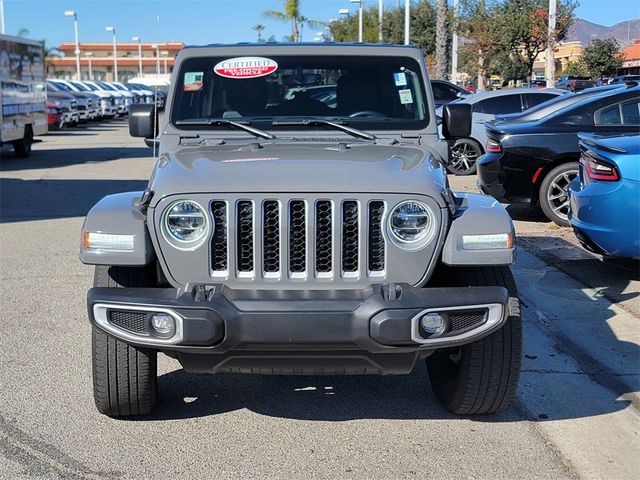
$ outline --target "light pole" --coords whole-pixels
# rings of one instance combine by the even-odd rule
[[[115,27],[109,26],[105,28],[105,31],[110,32],[112,32],[113,36],[113,51],[114,71],[114,77],[113,81],[118,81],[117,55],[116,40],[116,31]]]
[[[556,0],[549,0],[549,14],[547,51],[546,56],[547,56],[546,63],[546,87],[555,87],[555,81],[554,77],[555,71],[554,46],[555,42],[556,14]]]
[[[459,0],[454,0],[454,20],[452,42],[452,65],[451,82],[457,84],[457,77],[458,55],[458,41],[457,24],[458,18]]]
[[[168,74],[167,61],[167,60],[169,53],[168,51],[162,51],[161,54],[163,58],[164,62],[164,74],[166,75]]]
[[[410,41],[410,0],[405,0],[405,13],[404,38],[404,43],[405,45],[409,45]]]
[[[76,80],[81,80],[80,65],[80,53],[78,31],[78,21],[76,12],[72,10],[64,11],[65,16],[74,18],[75,45],[75,52],[74,50],[76,61]]]
[[[88,68],[89,72],[88,74],[89,80],[93,80],[92,69],[92,60],[93,54],[92,52],[88,52],[84,55],[87,57],[88,61]]]
[[[378,28],[379,38],[379,42],[382,43],[383,41],[383,32],[382,28],[383,18],[383,0],[379,0],[378,9],[378,14],[379,24]]]
[[[3,0],[0,0],[0,34],[5,34],[5,28],[4,9],[4,5]]]
[[[354,4],[358,4],[358,42],[362,43],[363,41],[363,14],[364,0],[350,0],[350,3]]]
[[[139,74],[141,78],[143,74],[142,48],[141,47],[141,38],[136,36],[132,37],[132,41],[137,42],[138,42],[138,50],[139,70]]]

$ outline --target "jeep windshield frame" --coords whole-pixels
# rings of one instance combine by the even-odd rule
[[[179,130],[221,130],[225,127],[218,123],[203,125],[192,121],[199,118],[222,118],[238,122],[249,123],[256,128],[272,131],[285,130],[289,132],[307,130],[327,131],[327,121],[361,130],[388,131],[423,130],[430,124],[429,101],[425,87],[426,83],[420,63],[411,55],[403,56],[326,55],[277,54],[273,55],[261,55],[277,65],[276,69],[264,75],[245,78],[231,78],[221,75],[216,66],[223,62],[239,57],[210,55],[188,57],[181,64],[174,81],[170,117],[170,123]],[[182,120],[192,120],[191,126]]]

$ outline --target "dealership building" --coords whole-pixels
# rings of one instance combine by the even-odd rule
[[[79,43],[81,76],[83,80],[98,80],[113,81],[115,77],[114,73],[117,68],[117,80],[126,81],[131,78],[140,76],[149,77],[159,75],[166,78],[172,72],[177,54],[185,45],[180,42],[150,43],[132,43],[116,43],[116,63],[118,67],[114,66],[113,43]],[[67,42],[57,47],[63,56],[51,56],[46,59],[47,76],[65,79],[71,79],[76,77],[76,66],[75,43]]]

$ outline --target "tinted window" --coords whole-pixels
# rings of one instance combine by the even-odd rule
[[[453,100],[458,98],[458,92],[445,84],[437,83],[432,83],[432,89],[435,100]]]
[[[528,100],[528,106],[531,107],[538,105],[548,100],[555,99],[557,95],[546,93],[539,94],[527,94]]]
[[[522,111],[521,99],[519,94],[515,95],[506,95],[498,96],[486,99],[479,102],[474,105],[473,111],[478,113],[495,114],[504,114],[520,112]]]
[[[622,104],[621,108],[622,112],[623,121],[625,125],[640,125],[640,102],[636,101],[633,101]]]
[[[622,124],[619,105],[617,104],[606,108],[601,111],[599,115],[599,125],[620,125]]]

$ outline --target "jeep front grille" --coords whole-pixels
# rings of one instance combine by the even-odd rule
[[[383,218],[385,210],[385,202],[381,200],[346,200],[340,201],[325,199],[276,199],[246,200],[241,198],[233,201],[215,200],[211,202],[211,214],[213,218],[214,230],[211,240],[210,270],[213,277],[246,279],[301,280],[310,278],[327,279],[362,279],[368,277],[384,277],[386,248],[383,230]]]

